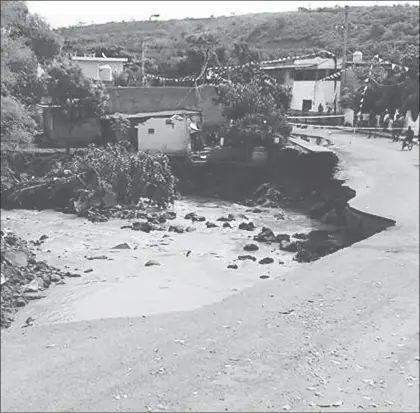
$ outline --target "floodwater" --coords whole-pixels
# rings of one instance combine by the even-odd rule
[[[38,324],[46,324],[121,317],[133,317],[178,311],[188,311],[222,300],[230,295],[265,281],[260,275],[268,275],[272,278],[281,277],[298,264],[292,260],[293,255],[279,250],[277,245],[258,244],[261,249],[251,253],[243,251],[244,245],[252,241],[252,237],[259,232],[262,226],[268,226],[276,233],[308,232],[325,226],[302,215],[286,211],[286,220],[280,220],[274,217],[278,210],[261,208],[263,213],[246,212],[250,208],[214,199],[184,198],[176,202],[177,219],[170,223],[185,226],[191,225],[197,228],[195,232],[179,234],[165,231],[153,231],[149,234],[120,227],[130,223],[126,220],[113,220],[103,223],[92,223],[83,218],[51,211],[36,211],[22,210],[2,211],[2,226],[13,231],[26,240],[35,240],[45,234],[50,238],[36,251],[38,260],[43,260],[62,269],[81,274],[81,278],[65,278],[66,285],[54,285],[43,293],[45,298],[30,303],[18,313],[14,326],[20,326],[27,317],[32,316]],[[237,229],[242,218],[232,222],[233,229],[223,228],[217,218],[230,213],[246,215],[258,228],[251,232]],[[219,228],[207,228],[204,222],[191,223],[183,218],[188,212],[195,212],[218,224]],[[238,256],[250,254],[257,258],[256,262],[236,260]],[[265,257],[272,257],[275,263],[263,266],[257,262]],[[113,250],[114,245],[127,242],[132,249]],[[161,265],[145,267],[147,260],[157,260]],[[104,256],[109,259],[88,260],[87,257]],[[233,263],[239,265],[237,270],[226,268]]]

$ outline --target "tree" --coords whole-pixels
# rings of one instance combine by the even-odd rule
[[[218,86],[218,102],[222,107],[222,113],[231,123],[222,130],[223,136],[234,145],[251,143],[265,145],[276,136],[281,136],[284,144],[292,129],[288,123],[285,116],[291,97],[290,89],[278,84],[272,79],[258,70],[249,67],[240,69],[234,81]],[[244,79],[244,70],[249,68]]]
[[[51,96],[53,104],[60,105],[70,121],[78,121],[87,117],[104,115],[106,104],[108,97],[106,89],[102,83],[95,83],[93,80],[85,78],[80,68],[71,64],[66,64],[62,62],[57,62],[49,67],[46,76],[48,94]]]

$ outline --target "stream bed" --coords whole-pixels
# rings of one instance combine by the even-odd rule
[[[73,215],[50,211],[16,210],[2,211],[2,226],[13,231],[23,239],[36,241],[44,234],[49,238],[35,250],[38,259],[64,270],[80,274],[79,278],[67,278],[65,285],[56,285],[42,292],[44,299],[34,301],[18,312],[14,326],[19,328],[29,316],[35,319],[38,325],[121,317],[138,317],[177,311],[189,311],[222,300],[230,295],[267,280],[261,276],[272,278],[282,277],[291,269],[300,264],[292,260],[295,254],[281,251],[277,244],[257,243],[251,239],[266,225],[276,233],[306,233],[315,229],[332,229],[297,212],[285,211],[285,219],[278,219],[278,209],[261,208],[262,212],[251,212],[249,207],[209,198],[185,197],[177,201],[173,210],[177,213],[177,218],[170,224],[195,227],[195,231],[181,234],[165,231],[154,231],[147,233],[120,228],[131,221],[114,219],[104,223],[93,223]],[[207,228],[205,222],[192,222],[183,218],[189,212],[194,212],[219,226],[214,228]],[[233,214],[238,217],[231,224],[232,228],[223,228],[216,218]],[[258,227],[253,231],[239,230],[238,225],[245,220],[241,213]],[[244,246],[249,243],[258,244],[259,251],[244,252]],[[257,261],[237,260],[239,255],[253,255]],[[273,257],[274,263],[263,265],[258,262],[265,257]],[[115,245],[127,242],[129,249],[113,249]],[[156,261],[160,265],[144,266],[150,260]],[[237,269],[227,268],[231,264],[237,264]]]

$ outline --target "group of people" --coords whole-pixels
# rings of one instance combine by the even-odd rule
[[[356,120],[356,124],[360,127],[371,128],[369,131],[368,138],[376,137],[373,131],[377,128],[381,128],[385,131],[390,130],[392,142],[397,142],[403,133],[404,125],[404,115],[400,113],[396,115],[395,120],[391,115],[387,108],[381,115],[375,115],[373,111],[369,113],[359,113]],[[405,147],[412,148],[414,137],[414,132],[410,125],[405,133],[406,136],[403,141],[402,148],[403,150]]]

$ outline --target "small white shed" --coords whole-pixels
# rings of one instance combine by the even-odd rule
[[[191,150],[191,133],[194,129],[194,125],[200,120],[200,112],[183,110],[179,111],[171,111],[137,114],[129,116],[139,118],[139,122],[135,127],[137,130],[137,136],[138,150],[148,152],[162,152],[166,154],[177,155],[187,155]]]

